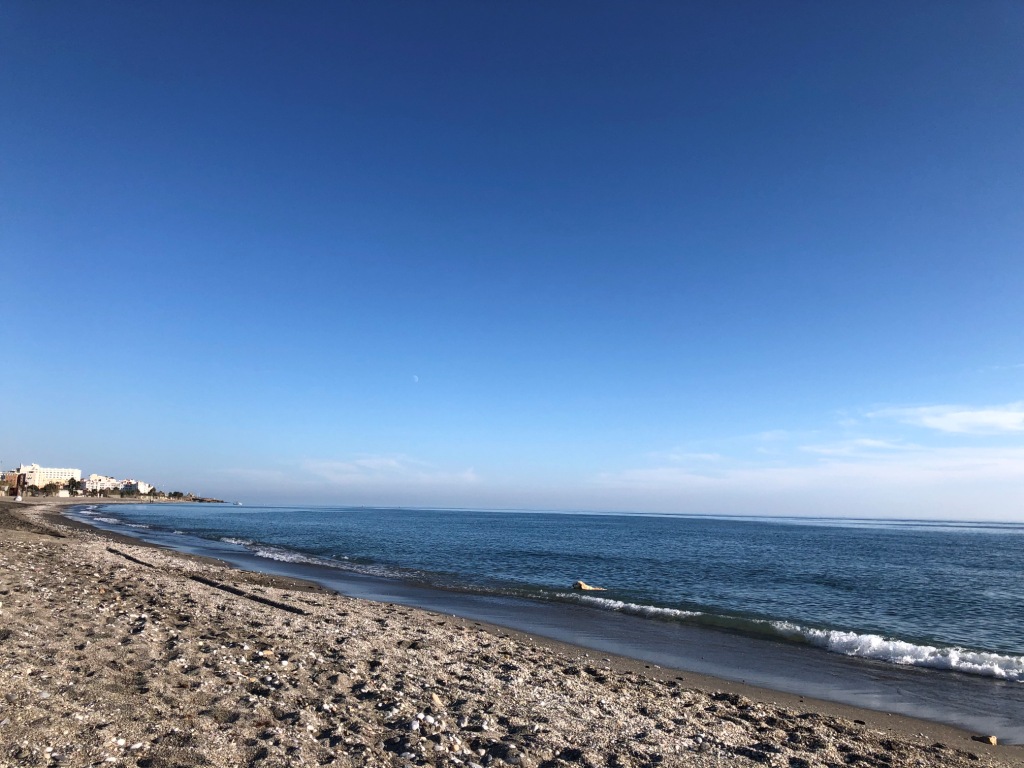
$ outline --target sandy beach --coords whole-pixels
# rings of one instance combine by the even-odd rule
[[[0,501],[0,765],[261,766],[729,766],[1007,766],[1024,764],[1024,747],[982,744],[967,733],[931,723],[780,694],[611,657],[475,622],[401,606],[351,599],[309,584],[235,569],[92,530],[59,517],[60,504]]]

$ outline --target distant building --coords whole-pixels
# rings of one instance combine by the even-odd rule
[[[49,468],[41,467],[37,464],[23,465],[16,470],[17,474],[25,474],[27,485],[34,486],[41,488],[50,483],[62,485],[73,479],[77,481],[81,480],[81,470],[69,468]]]
[[[140,494],[148,494],[153,488],[153,486],[145,482],[131,479],[125,479],[121,485],[121,490],[129,492],[137,492]]]
[[[86,487],[83,489],[89,492],[118,489],[121,487],[122,483],[114,477],[95,474],[90,474],[84,482]]]

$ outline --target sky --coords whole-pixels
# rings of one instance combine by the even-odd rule
[[[0,307],[8,341],[0,374],[0,465],[67,466],[245,502],[1024,520],[1024,5],[1019,2],[507,2],[10,2],[0,6],[0,260],[6,288]]]

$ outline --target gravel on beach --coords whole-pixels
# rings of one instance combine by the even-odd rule
[[[566,649],[474,622],[396,605],[368,602],[51,522],[40,507],[0,504],[0,766],[321,766],[524,766],[528,768],[646,766],[859,766],[885,768],[908,766],[1008,766],[1018,763],[1020,748],[916,739],[852,720],[750,699],[734,692],[698,690],[669,675],[648,675],[582,649]]]

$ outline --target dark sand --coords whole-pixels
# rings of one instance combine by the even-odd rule
[[[60,504],[0,501],[0,765],[275,766],[353,765],[536,766],[997,766],[1024,765],[1024,748],[982,745],[965,732],[928,722],[798,697],[613,657],[475,622],[404,607],[346,598],[309,583],[229,568],[212,560],[181,555],[74,523],[58,515]]]

